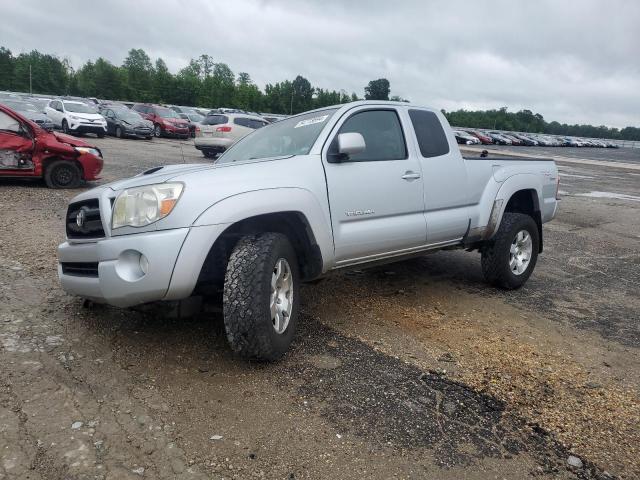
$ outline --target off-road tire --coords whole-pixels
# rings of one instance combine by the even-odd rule
[[[539,248],[539,237],[538,226],[531,216],[524,214],[506,212],[503,216],[500,226],[493,239],[481,249],[481,265],[483,274],[486,281],[495,286],[506,289],[518,289],[528,280],[536,265]],[[531,258],[525,271],[519,275],[514,274],[509,267],[510,249],[515,236],[522,230],[526,230],[532,238],[532,249]]]
[[[279,233],[264,233],[242,237],[232,251],[227,266],[223,294],[223,308],[225,331],[232,349],[242,357],[264,361],[274,361],[283,356],[288,349],[294,336],[298,315],[300,278],[296,254],[287,237]],[[279,335],[273,327],[270,309],[271,281],[274,268],[279,258],[284,258],[290,266],[293,282],[293,306],[287,329]]]
[[[76,188],[80,185],[82,178],[80,168],[73,162],[65,160],[55,160],[45,169],[44,178],[46,185],[50,188],[60,189],[65,188]]]

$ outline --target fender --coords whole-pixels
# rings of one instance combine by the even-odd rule
[[[321,252],[323,261],[323,272],[328,270],[334,263],[334,245],[331,224],[328,217],[317,198],[307,189],[292,187],[255,190],[241,193],[224,198],[210,206],[194,221],[192,226],[196,227],[208,225],[225,224],[229,225],[245,219],[259,215],[291,211],[299,212],[306,218]],[[216,239],[212,238],[211,246]]]
[[[507,205],[513,194],[521,190],[536,190],[536,195],[534,199],[535,203],[535,207],[538,211],[543,201],[542,192],[542,183],[540,174],[526,173],[512,175],[505,179],[502,185],[499,189],[495,198],[493,206],[487,226],[486,239],[491,239],[499,227]]]

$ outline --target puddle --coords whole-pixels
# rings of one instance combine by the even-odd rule
[[[640,197],[631,195],[616,193],[612,192],[592,191],[593,192],[575,194],[575,196],[578,196],[594,198],[600,198],[615,199],[633,201],[640,202]]]
[[[559,173],[560,176],[576,178],[583,179],[592,179],[595,177],[591,176],[583,175],[564,173]]]

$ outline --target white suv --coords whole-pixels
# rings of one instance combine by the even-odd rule
[[[96,112],[93,108],[84,103],[76,101],[58,100],[51,100],[45,110],[48,116],[52,121],[55,127],[60,129],[67,134],[94,133],[100,138],[105,137],[107,130],[107,123],[104,117]]]
[[[222,153],[233,144],[248,134],[259,128],[263,127],[269,124],[266,120],[260,117],[246,114],[228,113],[223,114],[211,114],[206,116],[202,121],[200,125],[200,135],[196,131],[195,148],[202,151],[203,155],[209,158],[213,158]]]

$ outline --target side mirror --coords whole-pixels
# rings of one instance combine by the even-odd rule
[[[338,153],[342,155],[348,155],[346,156],[355,155],[364,152],[366,148],[366,144],[364,138],[360,133],[354,132],[338,134]]]
[[[20,123],[19,126],[19,135],[27,138],[31,138],[31,134],[29,128],[24,124]]]
[[[347,161],[351,155],[356,155],[365,151],[366,145],[364,138],[360,133],[354,132],[350,132],[337,135],[337,153],[328,155],[328,161],[331,163],[339,163],[343,161]]]

